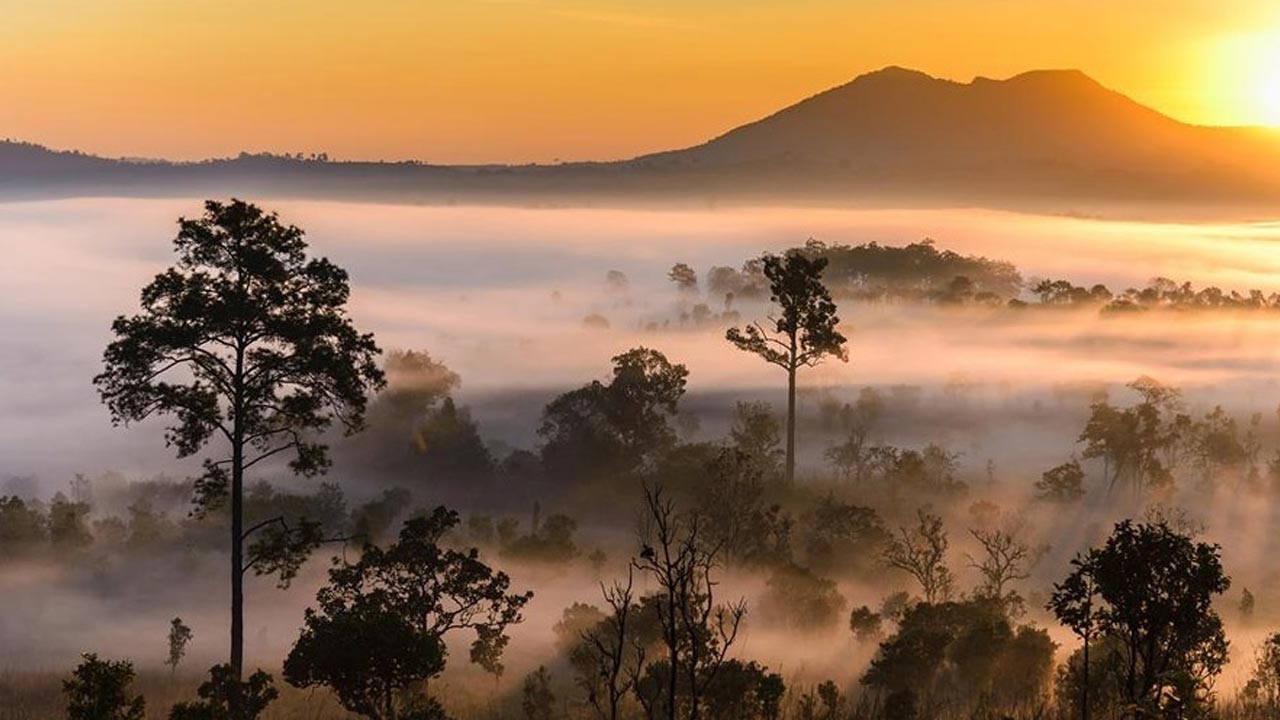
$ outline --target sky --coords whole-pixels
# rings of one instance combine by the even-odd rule
[[[872,70],[896,64],[965,83],[978,75],[1001,79],[1030,69],[1074,68],[1179,120],[1210,125],[1280,125],[1280,5],[1270,0],[381,0],[280,0],[260,3],[243,0],[0,0],[0,136],[111,156],[198,159],[246,151],[323,152],[342,159],[411,159],[442,163],[531,162],[618,158],[691,145]]]

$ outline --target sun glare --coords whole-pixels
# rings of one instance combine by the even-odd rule
[[[1280,126],[1280,31],[1273,32],[1238,34],[1222,38],[1216,43],[1204,67],[1203,92],[1212,105],[1211,114],[1222,124]]]

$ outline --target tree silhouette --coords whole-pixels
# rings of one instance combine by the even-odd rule
[[[945,557],[949,544],[942,519],[923,510],[918,510],[918,527],[910,531],[904,527],[899,527],[899,533],[888,541],[883,552],[883,560],[887,566],[907,572],[920,584],[925,602],[931,604],[946,600],[950,597],[953,587],[953,575],[945,563]]]
[[[1020,528],[1016,525],[1008,529],[971,529],[970,533],[984,551],[979,558],[969,558],[969,563],[982,577],[981,585],[975,590],[975,598],[994,600],[1001,604],[1008,614],[1018,616],[1022,608],[1022,597],[1010,584],[1030,577],[1030,566],[1036,559],[1034,551],[1019,538]]]
[[[634,672],[628,672],[627,661],[632,649],[634,629],[629,626],[637,609],[633,604],[634,569],[629,566],[626,584],[616,580],[610,587],[600,583],[601,592],[610,609],[610,614],[603,620],[580,634],[581,642],[573,654],[573,659],[585,666],[586,671],[580,674],[579,682],[587,692],[589,702],[603,720],[618,720],[622,700],[633,687]]]
[[[1227,657],[1227,644],[1221,620],[1212,607],[1213,598],[1229,589],[1230,582],[1223,571],[1217,545],[1196,542],[1163,523],[1137,524],[1127,519],[1117,525],[1103,547],[1091,551],[1073,563],[1075,570],[1057,587],[1049,605],[1062,622],[1086,639],[1086,632],[1114,638],[1119,642],[1121,682],[1124,700],[1132,706],[1153,712],[1164,703],[1174,702],[1179,713],[1189,712],[1204,702],[1210,680],[1222,669]]]
[[[822,257],[810,259],[800,252],[790,252],[783,256],[770,255],[764,258],[763,272],[770,282],[771,301],[779,306],[781,313],[777,318],[770,317],[773,328],[769,331],[759,322],[740,328],[729,328],[725,338],[741,350],[753,353],[786,371],[788,380],[787,429],[784,480],[794,482],[795,459],[796,375],[799,368],[816,366],[828,355],[847,362],[846,339],[837,329],[839,319],[836,313],[836,306],[820,278],[828,260]]]
[[[643,692],[641,685],[646,680],[661,680],[664,709],[668,720],[675,720],[679,702],[684,699],[688,720],[699,720],[705,694],[714,683],[738,634],[746,609],[745,599],[728,605],[716,603],[715,593],[718,582],[714,576],[720,565],[721,545],[707,541],[702,518],[697,513],[678,513],[673,502],[660,489],[644,486],[645,512],[640,536],[641,552],[632,561],[633,568],[652,578],[657,585],[657,601],[653,606],[658,616],[666,659],[647,667],[649,678],[636,678],[637,696]],[[681,699],[681,687],[687,695]]]
[[[63,683],[63,691],[67,698],[67,720],[142,720],[145,716],[145,699],[139,695],[133,695],[130,687],[135,675],[131,662],[99,660],[96,654],[82,655],[82,662]]]
[[[178,665],[186,653],[186,647],[193,637],[193,633],[190,627],[183,622],[180,617],[175,617],[171,622],[170,630],[168,636],[168,655],[166,663],[171,668],[171,675],[175,672]]]
[[[1055,584],[1053,593],[1046,608],[1052,611],[1061,623],[1070,629],[1082,640],[1082,662],[1080,666],[1083,673],[1083,680],[1080,684],[1082,697],[1081,704],[1082,720],[1088,720],[1090,711],[1089,686],[1090,654],[1090,642],[1096,636],[1100,619],[1095,603],[1097,588],[1091,573],[1086,570],[1087,558],[1077,557],[1071,563],[1076,569],[1061,584]]]
[[[233,669],[228,664],[221,664],[210,668],[210,679],[201,684],[197,691],[200,700],[176,704],[171,710],[168,720],[255,720],[279,695],[271,675],[261,670],[256,671],[246,680],[242,682],[235,677]]]
[[[627,473],[639,467],[657,451],[670,446],[675,440],[675,432],[670,426],[669,417],[675,414],[679,400],[684,395],[688,370],[684,365],[671,363],[660,351],[639,347],[613,357],[613,376],[608,384],[597,381],[559,396],[545,407],[539,432],[545,441],[542,451],[543,461],[553,470],[570,473],[588,470]]]
[[[400,701],[405,691],[440,673],[445,667],[445,648],[439,636],[416,632],[412,621],[373,595],[361,595],[344,604],[331,606],[319,612],[308,608],[304,631],[285,661],[284,677],[290,684],[301,687],[328,686],[345,709],[375,720],[394,720],[401,714]]]
[[[502,672],[501,657],[508,641],[506,628],[521,621],[521,611],[533,593],[509,593],[510,578],[481,561],[477,550],[460,551],[441,546],[442,537],[459,524],[458,514],[439,506],[427,516],[412,518],[403,525],[397,542],[383,548],[367,544],[357,562],[335,561],[327,585],[317,593],[318,609],[307,610],[304,630],[285,662],[285,680],[301,687],[328,685],[347,709],[380,720],[390,720],[413,708],[396,704],[405,689],[444,670],[446,634],[466,629],[475,634],[470,653],[471,660],[496,676]],[[433,706],[427,697],[407,699]]]
[[[174,244],[178,262],[141,290],[142,313],[113,321],[114,339],[104,353],[105,369],[94,381],[116,424],[139,421],[154,415],[174,416],[165,438],[181,457],[192,456],[214,440],[225,441],[227,455],[206,459],[195,497],[199,512],[230,503],[231,597],[230,670],[236,682],[242,677],[244,612],[243,585],[245,573],[280,572],[285,583],[322,536],[315,524],[287,525],[281,517],[244,528],[243,492],[245,471],[271,458],[290,453],[289,468],[307,477],[323,472],[329,464],[326,448],[314,435],[337,421],[349,433],[362,428],[367,391],[382,386],[383,377],[374,360],[378,350],[371,335],[358,333],[344,311],[349,294],[347,273],[326,259],[308,258],[303,232],[251,204],[236,199],[227,203],[207,201],[202,218],[181,220]],[[270,528],[267,536],[245,549],[251,535]]]

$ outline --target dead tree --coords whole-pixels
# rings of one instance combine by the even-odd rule
[[[720,566],[721,543],[709,543],[704,532],[699,514],[677,512],[673,501],[663,496],[661,488],[644,487],[646,512],[641,531],[641,554],[631,562],[634,568],[652,577],[659,586],[659,601],[656,606],[669,667],[666,692],[666,715],[669,720],[676,720],[681,678],[685,684],[688,720],[699,720],[702,696],[715,679],[737,637],[746,608],[744,599],[728,605],[716,603],[714,573]]]
[[[633,592],[634,570],[628,567],[627,583],[615,582],[610,588],[601,583],[601,591],[605,601],[611,607],[611,615],[604,622],[585,632],[581,636],[590,658],[593,677],[587,680],[591,685],[586,688],[589,701],[603,720],[618,720],[620,702],[634,686],[636,675],[628,670],[626,661],[631,644],[629,634],[629,620],[633,611]],[[642,665],[643,653],[642,649],[637,657]],[[601,698],[600,689],[606,695]]]
[[[981,574],[983,580],[976,593],[979,597],[997,600],[1011,610],[1019,606],[1022,598],[1013,590],[1009,589],[1010,584],[1028,578],[1032,555],[1032,549],[1017,538],[1017,528],[1007,530],[989,530],[971,529],[970,533],[983,548],[983,556],[979,561],[969,556],[969,564]]]
[[[926,602],[931,604],[948,599],[951,595],[953,584],[952,574],[945,564],[945,555],[949,545],[942,519],[923,510],[917,510],[918,526],[910,531],[904,527],[899,527],[899,533],[889,541],[881,557],[887,566],[907,572],[920,584]]]

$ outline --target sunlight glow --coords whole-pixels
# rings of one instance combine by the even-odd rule
[[[1218,113],[1233,119],[1231,124],[1280,126],[1280,31],[1230,35],[1220,38],[1213,43],[1203,70],[1202,84],[1206,97],[1219,108]]]

